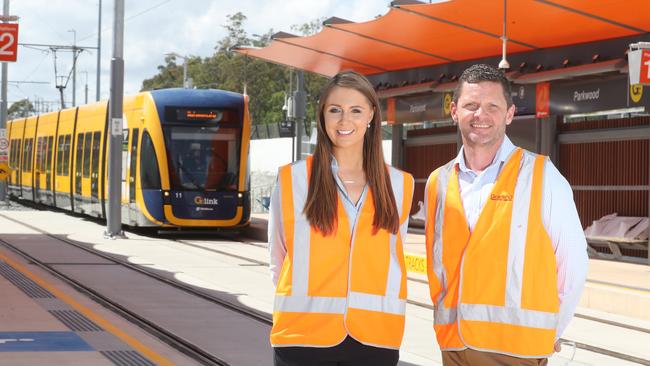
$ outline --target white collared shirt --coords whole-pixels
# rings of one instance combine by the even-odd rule
[[[555,253],[557,264],[557,284],[560,303],[559,321],[556,336],[556,340],[560,338],[564,330],[572,318],[580,298],[586,277],[588,268],[587,244],[573,199],[573,193],[569,183],[549,160],[544,170],[544,180],[542,202],[542,220],[545,228],[550,237]],[[493,161],[486,169],[478,173],[468,168],[464,156],[464,148],[461,148],[455,162],[459,168],[459,183],[462,202],[470,232],[472,232],[483,208],[489,197],[500,172],[511,154],[515,151],[516,147],[506,135]]]

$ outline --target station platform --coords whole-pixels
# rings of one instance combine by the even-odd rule
[[[107,294],[115,301],[208,353],[219,356],[227,365],[248,366],[272,365],[272,359],[268,336],[271,325],[240,318],[194,294],[169,289],[167,284],[130,274],[120,265],[106,262],[113,257],[137,268],[163,276],[167,281],[190,286],[206,297],[219,296],[231,307],[239,306],[270,320],[273,307],[273,289],[268,268],[268,252],[265,238],[251,238],[255,230],[266,235],[265,216],[256,216],[246,236],[232,240],[215,235],[208,238],[176,237],[127,232],[126,237],[113,240],[103,238],[104,224],[95,220],[59,212],[28,210],[0,211],[0,290],[4,294],[0,309],[0,366],[47,364],[76,365],[179,365],[222,364],[199,362],[170,342],[162,340],[147,329],[133,323],[127,317],[106,308],[85,293],[35,264],[36,260],[71,275],[97,292]],[[650,363],[650,321],[582,308],[563,336],[570,343],[583,346],[574,351],[569,345],[549,359],[549,366],[572,365],[613,365],[630,366]],[[409,275],[406,329],[399,366],[441,365],[441,357],[432,328],[433,318],[425,275],[418,273],[414,265]],[[416,258],[424,254],[423,235],[414,232],[409,234],[407,250]],[[102,254],[100,258],[55,239],[60,239]],[[641,268],[634,267],[629,274],[630,278],[638,278]],[[12,248],[31,253],[33,259],[27,259]]]
[[[650,266],[637,264],[598,259],[590,259],[588,277],[579,306],[587,308],[630,317],[650,321]],[[424,230],[419,228],[410,228],[404,246],[407,268],[410,273],[426,274],[426,254]],[[267,228],[268,214],[262,213],[253,214],[250,228],[247,234],[259,241],[267,241]]]
[[[137,365],[143,366],[158,365],[195,365],[189,359],[159,340],[89,299],[51,275],[37,268],[5,248],[0,246],[0,292],[2,296],[0,303],[0,365],[24,366],[43,365]],[[8,230],[4,222],[0,231]]]

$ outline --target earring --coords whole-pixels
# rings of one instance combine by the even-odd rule
[[[370,128],[371,126],[370,122],[369,124],[368,122],[367,128]]]

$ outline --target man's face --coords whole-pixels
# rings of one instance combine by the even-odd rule
[[[472,148],[489,147],[501,144],[505,135],[506,126],[511,123],[515,112],[515,105],[508,107],[500,82],[483,81],[476,83],[463,83],[457,103],[451,102],[451,114],[454,121],[458,124],[464,145]]]

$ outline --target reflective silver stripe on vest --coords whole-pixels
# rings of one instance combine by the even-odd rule
[[[535,156],[528,152],[523,152],[520,169],[517,180],[513,199],[512,214],[509,239],[507,269],[506,278],[506,290],[505,307],[521,308],[521,303],[523,280],[523,272],[530,206],[533,174]]]
[[[437,325],[442,325],[456,323],[457,315],[457,308],[446,308],[443,306],[437,306],[434,311],[434,323]]]
[[[344,314],[346,309],[346,298],[334,297],[322,297],[294,296],[276,296],[274,302],[274,311],[279,312],[319,313]]]
[[[535,328],[548,329],[555,329],[558,319],[558,314],[554,313],[531,310],[516,308],[511,308],[498,306],[475,304],[460,304],[460,309],[459,316],[460,320],[495,322]]]
[[[405,314],[406,300],[401,300],[394,295],[384,296],[354,292],[349,292],[349,307],[359,309],[374,311],[400,315]]]
[[[294,210],[294,240],[293,245],[292,280],[291,293],[296,296],[306,296],[308,292],[309,269],[310,247],[310,227],[303,212],[307,196],[308,185],[307,172],[307,165],[305,161],[301,161],[292,165],[292,186]]]
[[[447,292],[446,273],[443,262],[443,243],[442,238],[444,219],[445,204],[448,186],[451,173],[451,169],[454,169],[454,162],[453,160],[439,169],[437,187],[437,205],[435,213],[434,239],[433,246],[433,269],[436,276],[441,284],[441,291],[438,297],[435,301],[437,304],[441,304]]]
[[[388,272],[385,295],[394,297],[396,299],[398,298],[401,286],[401,281],[403,274],[400,267],[399,259],[400,255],[398,255],[396,246],[399,230],[397,235],[391,234],[389,243],[390,247],[390,255]],[[389,174],[398,212],[398,217],[401,217],[401,213],[403,209],[404,183],[404,178],[403,173],[389,166]]]

